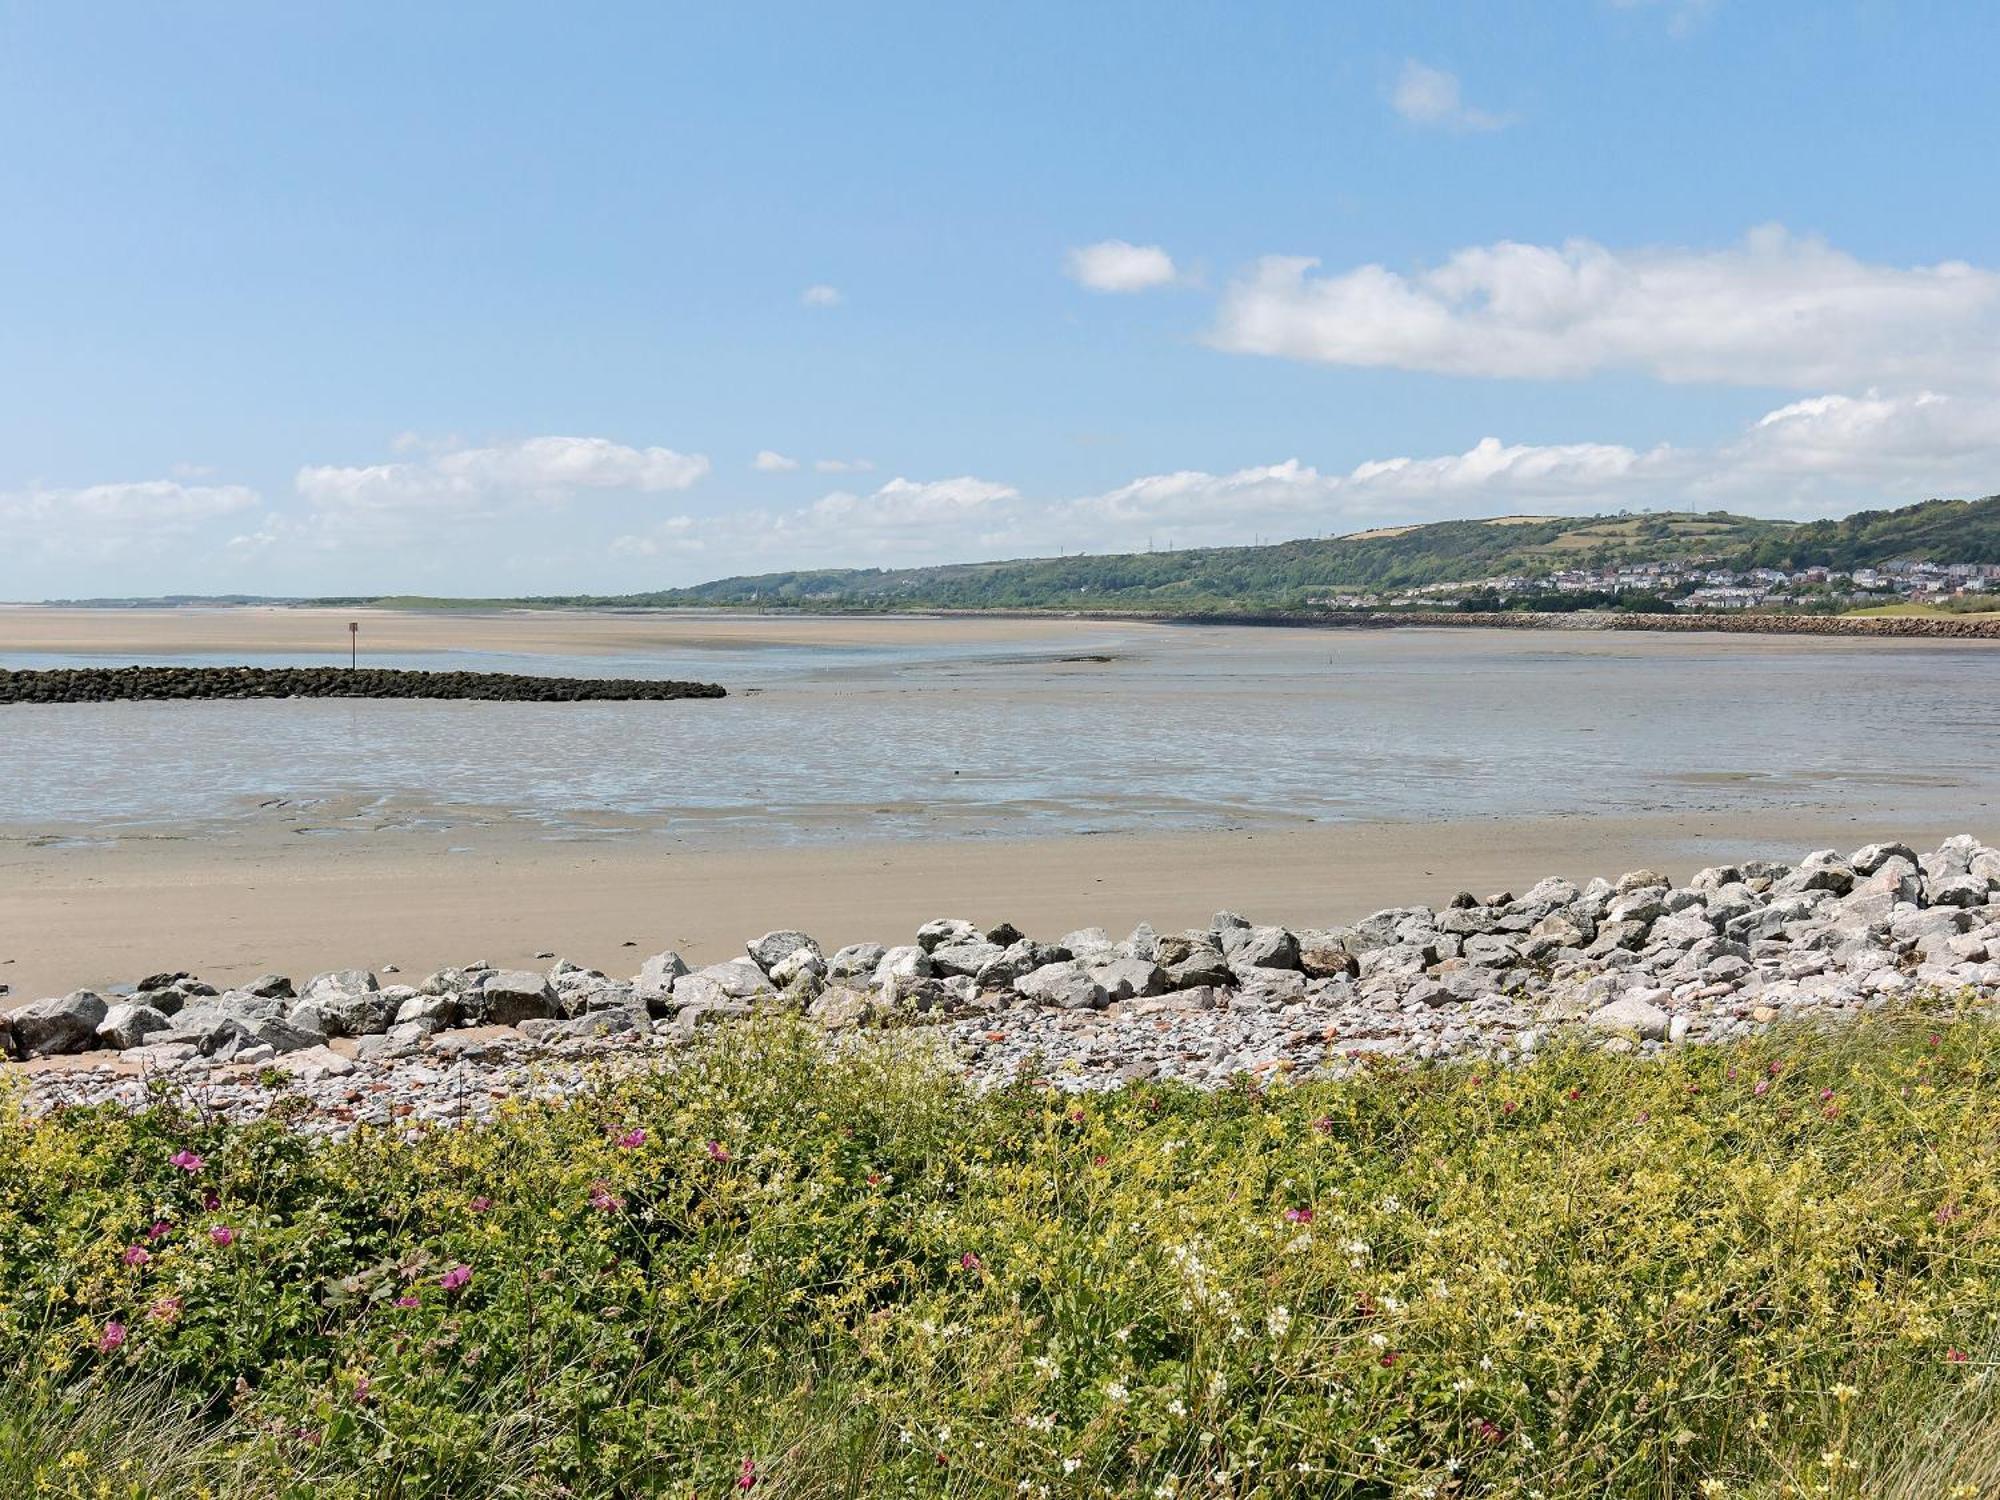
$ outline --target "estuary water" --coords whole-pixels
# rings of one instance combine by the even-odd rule
[[[716,702],[553,704],[313,701],[0,706],[0,826],[85,837],[276,816],[317,834],[364,826],[445,826],[474,816],[525,820],[555,839],[663,832],[703,844],[1134,831],[1307,823],[1828,807],[1989,818],[2000,784],[2000,649],[1986,644],[1456,630],[1340,631],[1093,624],[1008,642],[937,621],[921,637],[874,643],[792,622],[784,638],[655,642],[591,652],[448,650],[369,654],[372,665],[722,681],[731,696]],[[11,649],[0,633],[0,666],[323,663],[326,653],[83,654]]]

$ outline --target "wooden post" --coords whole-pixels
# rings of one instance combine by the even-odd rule
[[[348,628],[350,635],[350,670],[354,670],[358,662],[358,622],[349,622]]]

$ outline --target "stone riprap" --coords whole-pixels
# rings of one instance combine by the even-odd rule
[[[205,667],[130,667],[0,671],[0,704],[39,704],[149,700],[331,698],[485,700],[525,702],[648,701],[722,698],[727,690],[716,684],[667,680],[550,677],[513,674],[326,667],[268,668],[227,666]]]
[[[1460,894],[1442,907],[1392,907],[1347,925],[1287,930],[1219,912],[1206,928],[1162,933],[1143,925],[1121,940],[1092,927],[1040,942],[1012,927],[948,918],[925,923],[909,945],[854,944],[828,954],[805,932],[775,931],[746,943],[743,957],[694,969],[671,951],[648,957],[629,981],[560,961],[545,973],[473,965],[390,986],[363,969],[321,974],[300,988],[276,974],[225,992],[182,972],[152,975],[116,997],[82,991],[0,1016],[0,1046],[13,1058],[88,1053],[79,1066],[20,1070],[28,1107],[145,1099],[149,1077],[200,1089],[204,1106],[236,1118],[264,1113],[286,1098],[285,1117],[312,1131],[480,1117],[506,1096],[560,1096],[594,1066],[658,1066],[707,1028],[772,1010],[799,1014],[837,1036],[871,1028],[920,1028],[980,1086],[1029,1075],[1078,1091],[1155,1078],[1216,1087],[1239,1075],[1336,1076],[1375,1058],[1525,1060],[1565,1032],[1625,1052],[1727,1040],[1793,1017],[1838,1017],[1930,991],[2000,997],[2000,851],[1961,835],[1924,854],[1897,842],[1702,869],[1682,884],[1647,869],[1580,885],[1553,876],[1520,893]]]

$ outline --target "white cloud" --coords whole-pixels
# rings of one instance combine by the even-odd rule
[[[665,554],[709,554],[716,569],[766,569],[887,562],[952,561],[987,547],[1011,521],[1021,497],[1015,488],[967,475],[932,481],[917,481],[898,476],[868,494],[834,490],[811,504],[787,510],[760,508],[703,516],[675,515],[644,533],[618,537],[610,546],[615,556],[650,557]]]
[[[1019,498],[1015,488],[965,476],[937,481],[915,482],[898,476],[866,496],[834,491],[811,506],[810,516],[841,526],[874,529],[910,525],[923,526],[943,522],[971,521],[992,513],[999,504]]]
[[[494,446],[446,448],[419,460],[356,467],[306,466],[297,471],[297,492],[317,509],[355,514],[433,510],[471,511],[512,502],[559,505],[588,490],[654,493],[687,490],[710,471],[708,458],[659,447],[633,448],[603,438],[544,436]]]
[[[1660,9],[1669,16],[1668,29],[1676,38],[1683,38],[1691,34],[1702,22],[1713,7],[1714,0],[1609,0],[1613,9],[1627,10]]]
[[[753,469],[760,472],[788,472],[796,470],[800,467],[798,460],[769,449],[758,452],[752,462]]]
[[[51,562],[69,560],[93,563],[121,559],[147,577],[165,579],[153,568],[177,546],[199,545],[204,529],[222,520],[256,510],[262,502],[254,489],[239,485],[192,485],[172,478],[68,487],[38,486],[0,493],[0,532],[8,541],[0,551],[0,584],[11,598],[62,592],[74,594],[124,592],[97,581],[53,584],[43,569]]]
[[[831,308],[841,305],[844,300],[843,294],[834,286],[822,283],[816,283],[805,288],[800,295],[801,304],[810,308]]]
[[[1503,128],[1511,122],[1509,118],[1472,107],[1463,101],[1460,79],[1455,74],[1412,60],[1405,61],[1390,101],[1398,115],[1413,123],[1466,131],[1491,131]]]
[[[1638,371],[1663,380],[1802,388],[2000,383],[2000,274],[1956,261],[1909,268],[1871,264],[1773,225],[1753,232],[1740,247],[1717,251],[1666,249],[1619,252],[1581,238],[1549,247],[1506,242],[1461,250],[1437,268],[1404,274],[1374,264],[1331,275],[1315,274],[1316,260],[1269,256],[1229,287],[1222,301],[1211,340],[1223,349],[1343,364],[1495,377],[1561,379],[1608,371]]]
[[[252,509],[260,503],[256,491],[241,485],[199,486],[172,480],[148,480],[67,488],[36,488],[0,494],[0,520],[23,526],[81,533],[98,532],[132,537],[183,533],[204,522]]]
[[[1136,245],[1122,240],[1112,239],[1069,250],[1065,260],[1066,273],[1077,283],[1094,291],[1118,293],[1134,292],[1174,284],[1179,274],[1170,255],[1158,245]]]
[[[815,461],[813,466],[816,472],[827,474],[867,473],[873,471],[874,465],[872,461],[865,459],[847,459],[823,458]]]

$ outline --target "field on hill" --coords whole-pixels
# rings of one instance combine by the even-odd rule
[[[140,1496],[1234,1496],[1976,1497],[2000,1488],[2000,1411],[1992,1382],[2000,1292],[2000,1025],[1914,1009],[1822,1033],[1798,1030],[1650,1059],[1565,1048],[1519,1069],[1381,1066],[1350,1082],[1210,1093],[1142,1084],[1088,1098],[1031,1087],[975,1096],[897,1034],[829,1056],[817,1035],[776,1022],[725,1034],[673,1072],[605,1084],[558,1107],[509,1107],[497,1124],[313,1144],[275,1124],[225,1128],[187,1101],[134,1117],[99,1109],[0,1123],[0,1488],[9,1495]]]

